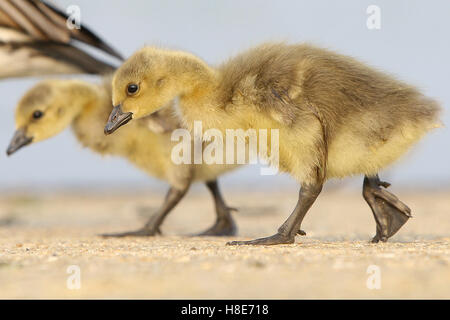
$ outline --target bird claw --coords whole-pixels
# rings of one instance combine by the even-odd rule
[[[154,229],[155,228],[143,228],[135,231],[124,232],[120,233],[110,233],[100,234],[101,237],[107,238],[116,237],[114,238],[129,237],[149,237],[157,235],[162,235],[162,231],[158,228]]]
[[[208,229],[194,236],[232,236],[236,235],[237,231],[237,228],[233,220],[223,219],[221,219],[216,221],[214,225]]]
[[[382,180],[378,181],[378,184],[379,186],[383,186],[385,188],[389,188],[391,185],[389,182],[381,181]]]
[[[227,245],[270,245],[287,244],[291,244],[295,242],[295,237],[287,236],[283,234],[279,233],[276,234],[272,236],[248,241],[232,241],[227,243]]]

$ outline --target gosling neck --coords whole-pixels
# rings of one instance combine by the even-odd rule
[[[225,108],[221,96],[221,75],[220,70],[209,66],[204,62],[197,58],[193,58],[189,63],[182,63],[184,68],[182,72],[179,72],[177,80],[179,87],[176,95],[179,99],[179,109],[180,115],[183,120],[183,125],[192,131],[194,122],[200,120],[204,125],[204,129],[212,128],[216,128],[226,115],[224,112]]]
[[[179,73],[178,82],[180,86],[178,89],[178,94],[180,110],[186,122],[186,126],[190,127],[193,119],[201,119],[201,114],[209,111],[213,105],[217,105],[218,98],[219,76],[219,71],[209,66],[204,62],[197,58],[193,58],[189,63],[183,62],[184,70]]]
[[[174,74],[177,83],[176,90],[180,99],[185,99],[189,100],[194,98],[198,99],[212,92],[217,85],[218,80],[217,71],[199,58],[193,55],[187,54],[183,56],[175,56],[170,65],[171,73]]]
[[[72,122],[72,129],[79,142],[84,146],[92,149],[103,154],[109,152],[110,149],[118,139],[107,139],[104,134],[103,129],[105,120],[110,112],[111,108],[111,96],[107,88],[88,83],[76,83],[72,85],[71,90],[73,93],[74,107],[79,109]]]
[[[99,93],[96,86],[92,84],[82,81],[74,80],[67,83],[64,87],[66,100],[70,102],[70,106],[73,117],[72,121],[75,122],[84,114],[90,112],[92,108],[95,103],[99,98]]]

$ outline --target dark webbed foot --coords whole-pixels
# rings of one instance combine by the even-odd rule
[[[383,227],[379,231],[378,227],[376,234],[371,241],[372,243],[385,242],[391,237],[397,233],[400,228],[404,225],[411,216],[411,215],[406,212],[400,210],[384,200],[376,199],[376,206],[375,210],[381,212],[381,217],[377,219]]]
[[[149,237],[157,235],[161,235],[161,232],[159,228],[155,229],[149,228],[143,228],[133,231],[131,231],[119,233],[111,233],[101,234],[100,236],[105,238],[114,237],[118,238],[123,237]]]
[[[228,245],[268,245],[291,244],[295,242],[295,234],[307,234],[300,229],[301,224],[304,217],[322,190],[322,181],[309,184],[303,184],[300,190],[297,204],[293,211],[286,221],[281,225],[276,234],[269,237],[246,241],[233,241],[226,244]]]
[[[302,230],[298,230],[297,233],[297,234],[302,236],[306,236],[306,232]]]
[[[379,243],[380,241],[383,242],[387,242],[387,238],[386,237],[382,237],[379,235],[375,235],[370,242],[373,243]]]
[[[234,211],[238,211],[236,208],[228,207],[225,202],[221,194],[217,180],[213,180],[205,182],[207,187],[211,193],[214,199],[216,212],[216,220],[213,226],[195,236],[231,236],[237,234],[237,228],[232,217],[231,212]]]
[[[180,189],[173,187],[170,188],[166,195],[165,200],[163,204],[155,214],[151,216],[146,224],[140,229],[133,231],[124,232],[120,233],[112,233],[102,234],[99,236],[106,237],[149,237],[157,235],[161,233],[160,227],[166,216],[176,205],[183,197],[186,193],[190,185],[186,185],[184,188]]]
[[[295,242],[295,236],[287,236],[283,234],[279,233],[276,234],[272,236],[248,241],[236,241],[228,242],[227,245],[270,245],[287,244],[291,244]]]
[[[377,243],[380,241],[385,242],[397,232],[407,221],[411,216],[411,211],[409,207],[402,202],[394,195],[381,187],[387,188],[391,184],[379,180],[378,176],[368,178],[367,176],[364,181],[363,193],[364,197],[372,210],[377,224],[377,233],[371,241],[373,243]]]
[[[237,231],[237,228],[234,222],[231,218],[231,216],[230,215],[230,219],[217,219],[213,226],[212,226],[206,230],[196,235],[197,236],[231,236],[236,235]]]
[[[381,189],[376,189],[372,191],[375,197],[376,197],[383,200],[392,207],[398,210],[396,211],[399,212],[408,217],[412,217],[411,214],[411,209],[397,198],[395,195],[386,190],[379,188]]]
[[[370,242],[373,243],[379,243],[380,241],[383,242],[387,242],[388,238],[387,236],[383,235],[381,231],[377,230],[376,235],[372,238]]]

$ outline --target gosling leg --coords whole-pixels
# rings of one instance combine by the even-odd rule
[[[209,228],[203,232],[197,235],[200,236],[228,236],[235,235],[237,231],[237,228],[231,215],[230,211],[237,211],[237,209],[229,207],[226,205],[219,188],[217,180],[212,180],[205,183],[207,187],[211,193],[214,199],[216,214],[216,220],[214,224]]]
[[[294,210],[288,218],[278,230],[276,234],[272,236],[249,241],[233,241],[226,244],[230,245],[267,245],[290,244],[295,242],[295,236],[299,231],[300,226],[304,217],[322,190],[323,183],[315,183],[308,185],[302,185],[299,194],[299,198],[296,206]]]
[[[121,233],[115,233],[103,234],[100,236],[107,237],[118,237],[137,236],[135,237],[144,236],[153,236],[161,233],[160,227],[168,213],[175,207],[184,196],[189,188],[189,185],[182,189],[171,187],[167,193],[163,204],[156,214],[154,214],[142,228],[134,231],[125,232]]]
[[[411,209],[403,203],[394,195],[381,187],[388,188],[390,184],[379,179],[378,175],[371,177],[365,176],[363,186],[363,196],[370,207],[372,211],[377,225],[376,230],[376,234],[370,242],[377,243],[380,241],[385,242],[397,232],[407,221],[411,216]]]

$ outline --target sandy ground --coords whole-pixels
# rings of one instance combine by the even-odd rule
[[[307,237],[298,237],[296,244],[271,247],[235,247],[225,246],[226,241],[271,235],[284,220],[296,202],[296,190],[281,191],[272,195],[262,192],[249,193],[227,192],[228,203],[241,209],[235,215],[239,228],[239,236],[231,238],[200,238],[187,236],[206,228],[213,220],[213,208],[207,191],[199,190],[189,194],[163,224],[164,237],[144,238],[102,239],[96,235],[102,232],[123,231],[139,227],[145,220],[147,213],[158,206],[163,197],[162,193],[153,193],[132,195],[78,194],[63,194],[31,197],[14,195],[0,197],[0,298],[450,298],[450,193],[424,193],[396,192],[400,198],[411,206],[414,216],[389,243],[376,245],[367,243],[374,233],[375,226],[371,213],[358,192],[324,192],[307,216],[302,227],[307,233]],[[80,289],[75,289],[69,284],[76,284],[77,269],[80,271]],[[378,282],[382,288],[373,288]]]

